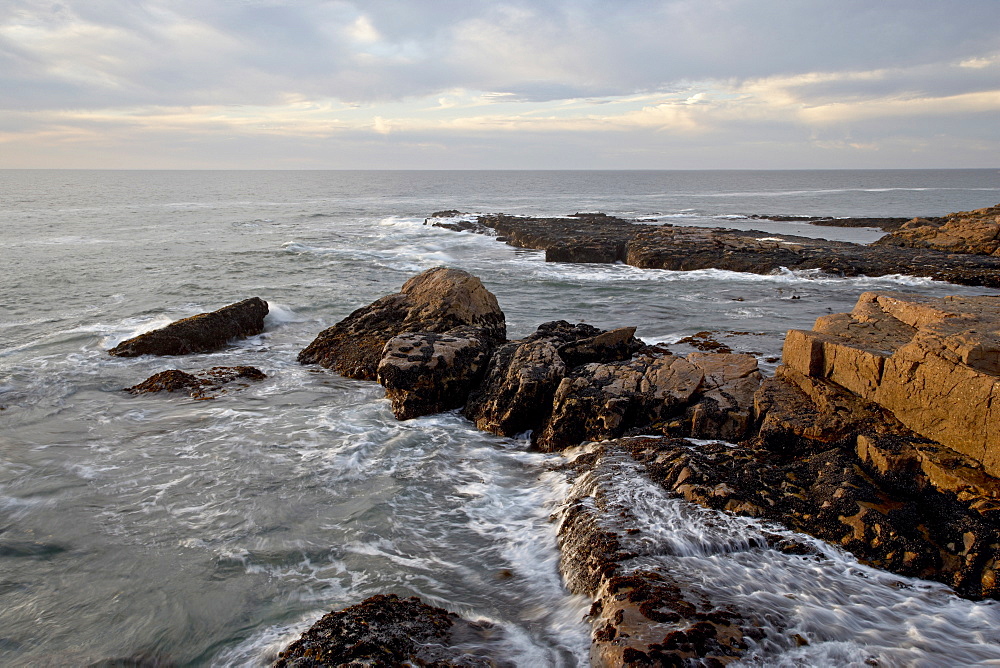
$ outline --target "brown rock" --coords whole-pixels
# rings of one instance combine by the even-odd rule
[[[884,246],[893,246],[934,249],[951,253],[959,253],[1000,256],[1000,205],[972,211],[952,213],[946,216],[943,222],[914,219],[905,225],[901,229],[878,240],[876,244]]]
[[[701,369],[704,375],[697,402],[688,409],[689,435],[695,438],[718,438],[733,441],[741,440],[746,437],[753,422],[753,399],[763,380],[755,356],[747,354],[715,353],[692,353],[686,357],[688,362]]]
[[[496,299],[476,277],[460,269],[434,268],[408,280],[400,293],[384,297],[369,305],[355,311],[339,323],[325,330],[297,356],[300,364],[317,363],[327,368],[332,368],[347,377],[369,380],[376,380],[378,366],[387,341],[400,334],[415,332],[445,333],[454,328],[466,325],[478,328],[482,339],[496,345],[505,339],[505,319]]]
[[[165,392],[186,392],[194,399],[212,399],[222,386],[240,379],[251,380],[262,380],[267,376],[258,369],[250,366],[238,366],[234,367],[213,367],[208,370],[193,374],[178,370],[169,370],[155,374],[141,383],[126,389],[129,393],[138,394]]]
[[[233,339],[256,335],[263,331],[263,321],[268,312],[268,304],[261,299],[254,297],[222,308],[216,311],[197,315],[177,321],[160,329],[142,334],[119,344],[108,352],[113,356],[132,357],[146,354],[161,355],[179,355],[214,351],[223,347]]]
[[[588,364],[575,370],[560,382],[554,397],[552,414],[536,440],[536,445],[544,451],[555,451],[589,440],[599,440],[619,436],[631,429],[643,429],[679,413],[698,389],[705,374],[701,369],[682,358],[650,350],[626,361],[603,364]]]
[[[442,334],[424,331],[404,333],[394,337],[387,342],[377,369],[377,381],[386,388],[386,395],[391,401],[393,412],[397,419],[404,420],[464,406],[471,389],[476,386],[484,374],[492,347],[491,342],[480,334],[483,330],[467,326],[456,328]]]
[[[981,462],[990,475],[1000,475],[1000,343],[1000,297],[953,297],[934,299],[911,295],[864,293],[852,313],[819,319],[813,332],[792,330],[786,338],[784,363],[802,375],[830,381],[893,413],[907,428]]]

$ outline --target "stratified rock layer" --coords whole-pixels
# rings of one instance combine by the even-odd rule
[[[929,220],[917,217],[903,225],[901,229],[878,240],[875,245],[932,249],[952,253],[963,253],[995,256],[1000,258],[1000,205],[971,211],[952,213],[942,219]]]
[[[222,348],[231,340],[256,335],[263,331],[264,319],[268,312],[268,305],[262,299],[255,297],[226,306],[214,312],[200,314],[174,322],[162,328],[136,336],[119,344],[108,352],[113,356],[131,357],[148,354],[165,356],[209,352]]]
[[[787,334],[783,356],[784,364],[805,376],[827,380],[887,410],[911,430],[980,462],[988,474],[1000,477],[1000,297],[950,297],[934,299],[902,294],[863,293],[852,313],[821,317],[812,331],[792,330]]]
[[[480,329],[479,338],[494,346],[505,340],[505,319],[496,299],[475,276],[459,269],[435,268],[410,279],[403,286],[400,293],[389,295],[355,311],[342,321],[320,333],[298,356],[298,361],[304,364],[315,363],[335,370],[347,377],[375,381],[384,349],[389,340],[401,334],[417,332],[444,334],[456,327],[469,326]]]
[[[319,668],[343,666],[363,666],[375,668],[392,668],[405,665],[432,666],[443,668],[490,668],[507,664],[460,649],[456,645],[483,639],[488,625],[469,622],[443,609],[424,604],[416,597],[404,598],[391,594],[373,596],[356,605],[325,615],[282,652],[274,664],[274,668]]]

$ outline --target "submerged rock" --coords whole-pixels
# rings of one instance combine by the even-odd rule
[[[108,352],[113,356],[132,357],[146,354],[171,356],[207,352],[223,348],[230,340],[256,335],[263,331],[264,319],[268,312],[268,303],[259,298],[255,297],[226,306],[214,312],[200,314],[176,321],[160,329],[142,334],[122,342]]]
[[[256,381],[266,378],[265,374],[255,367],[249,366],[221,367],[222,366],[193,374],[174,369],[155,374],[146,380],[125,390],[133,394],[142,394],[164,392],[184,392],[196,399],[211,399],[227,384],[240,379]]]
[[[469,622],[446,610],[424,604],[417,597],[403,598],[390,594],[373,596],[358,604],[325,615],[282,652],[274,664],[274,668],[314,668],[344,666],[367,666],[375,668],[390,668],[403,665],[434,666],[442,668],[487,668],[512,665],[500,659],[495,660],[478,651],[467,648],[473,645],[486,646],[497,630],[488,623]]]
[[[438,267],[407,280],[400,293],[389,295],[355,311],[342,321],[320,333],[297,357],[301,364],[315,363],[335,370],[346,377],[376,381],[380,361],[387,343],[396,336],[417,332],[444,334],[457,327],[469,326],[479,330],[478,338],[493,347],[505,340],[506,332],[505,318],[493,294],[488,291],[477,278],[462,270]]]

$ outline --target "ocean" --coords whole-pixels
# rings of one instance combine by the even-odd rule
[[[495,293],[507,317],[509,339],[524,336],[544,321],[563,319],[608,328],[634,325],[643,341],[672,343],[703,330],[774,369],[785,330],[810,327],[818,315],[849,310],[865,290],[891,290],[934,295],[999,293],[909,277],[849,278],[788,270],[765,276],[720,271],[670,272],[625,266],[545,263],[541,252],[512,248],[489,237],[425,226],[423,219],[439,209],[550,216],[591,210],[682,225],[714,225],[869,243],[881,231],[746,219],[749,214],[907,217],[981,208],[1000,202],[1000,170],[956,170],[731,172],[465,171],[0,171],[0,666],[102,665],[262,666],[321,615],[381,592],[408,595],[502,627],[507,658],[524,667],[587,665],[589,629],[582,620],[590,602],[561,586],[552,520],[571,487],[556,455],[531,452],[525,440],[481,434],[456,412],[397,423],[379,386],[296,363],[296,354],[322,330],[434,265],[466,268]],[[783,620],[741,662],[749,666],[1000,664],[1000,606],[958,598],[942,585],[878,573],[829,546],[822,561],[752,547],[756,523],[705,515],[639,481],[622,490],[654,527],[685,547],[686,567]],[[113,358],[106,351],[126,338],[254,295],[270,303],[265,332],[219,352],[176,358]],[[199,370],[222,365],[253,365],[269,378],[206,402],[175,395],[133,396],[121,390],[165,369]],[[811,639],[807,647],[787,642],[793,632]]]

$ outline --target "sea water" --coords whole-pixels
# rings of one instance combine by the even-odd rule
[[[750,227],[770,236],[793,233],[868,243],[881,231],[744,219],[747,214],[862,216],[938,215],[1000,202],[1000,174],[995,170],[816,172],[196,172],[0,171],[0,665],[84,665],[119,660],[187,666],[263,665],[322,614],[379,593],[410,595],[501,627],[505,655],[524,667],[586,665],[590,631],[582,620],[590,601],[566,593],[558,575],[553,521],[572,484],[556,467],[561,457],[530,452],[525,441],[480,433],[455,412],[397,423],[378,386],[296,363],[296,354],[320,331],[432,266],[455,266],[475,273],[500,300],[512,339],[527,334],[545,320],[564,319],[606,328],[633,325],[646,342],[672,342],[704,330],[773,369],[787,328],[809,328],[818,315],[848,310],[864,290],[895,290],[933,295],[997,293],[902,276],[845,279],[816,272],[781,271],[765,276],[718,271],[671,272],[612,265],[552,264],[536,251],[513,249],[489,237],[424,226],[424,218],[437,209],[541,215],[596,211],[673,223]],[[864,665],[939,665],[950,657],[981,664],[1000,660],[1000,611],[994,603],[959,600],[944,587],[866,569],[831,547],[821,564],[759,548],[752,522],[705,515],[647,485],[634,484],[628,502],[672,541],[703,544],[684,556],[684,568],[719,580],[725,595],[799,630],[811,645],[790,649],[781,637],[752,648],[746,665]],[[215,353],[176,358],[112,358],[106,349],[138,333],[251,296],[270,302],[265,332]],[[269,378],[204,402],[176,395],[133,396],[120,391],[159,371],[237,364],[257,365]]]

